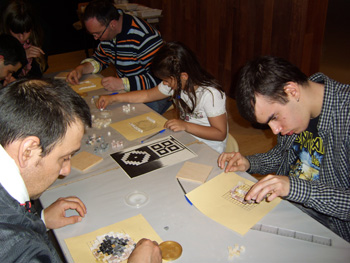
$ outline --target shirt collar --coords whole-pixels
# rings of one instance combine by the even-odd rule
[[[12,197],[22,204],[30,200],[28,192],[22,177],[18,168],[15,162],[7,153],[4,148],[0,144],[0,166],[3,172],[0,172],[0,183]]]

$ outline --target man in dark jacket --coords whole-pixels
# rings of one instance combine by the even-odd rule
[[[70,172],[71,167],[70,160],[73,154],[80,149],[81,142],[84,132],[85,126],[91,126],[91,116],[89,108],[85,101],[66,84],[59,81],[37,80],[29,80],[23,79],[10,84],[0,90],[0,164],[2,168],[0,176],[0,257],[3,262],[61,262],[60,258],[46,235],[46,229],[53,229],[80,222],[86,213],[86,207],[80,199],[74,196],[59,199],[41,213],[41,217],[34,213],[29,200],[38,198],[59,176],[67,176]],[[130,262],[160,262],[161,258],[159,247],[149,240],[141,240],[134,251]],[[79,215],[68,217],[64,216],[67,209],[76,210]],[[149,261],[138,261],[143,256],[149,258]],[[151,254],[155,256],[153,261]]]

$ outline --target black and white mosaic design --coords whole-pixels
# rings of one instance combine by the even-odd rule
[[[172,136],[169,136],[162,139],[157,140],[146,144],[142,144],[137,148],[133,147],[110,155],[131,178],[171,165],[175,164],[179,162],[184,161],[196,156],[196,154],[189,149],[184,145]]]

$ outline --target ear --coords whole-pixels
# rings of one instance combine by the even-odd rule
[[[114,19],[110,21],[110,25],[109,26],[113,29],[117,28],[117,24],[119,20],[116,20]]]
[[[284,92],[288,95],[289,99],[293,99],[293,98],[299,101],[300,97],[300,87],[297,83],[293,82],[288,82],[284,87]]]
[[[0,61],[4,61],[4,56],[2,55],[0,55]]]
[[[27,167],[30,163],[32,161],[33,161],[37,160],[40,155],[42,151],[40,145],[40,140],[38,137],[34,136],[29,136],[22,140],[19,146],[18,151],[18,162],[20,167],[23,168]]]

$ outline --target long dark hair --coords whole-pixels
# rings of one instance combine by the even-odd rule
[[[197,101],[194,86],[208,87],[212,87],[222,91],[222,97],[223,95],[222,88],[214,77],[202,68],[193,52],[183,44],[179,42],[169,42],[164,44],[155,56],[152,62],[152,70],[156,77],[163,79],[171,77],[175,78],[178,87],[174,91],[173,98],[177,107],[181,106],[181,107],[185,112],[192,113],[195,108]],[[192,107],[189,106],[179,97],[182,89],[188,96],[192,104]],[[188,76],[188,79],[183,90],[181,86],[181,73],[185,72]]]
[[[4,9],[2,15],[2,19],[0,28],[0,32],[6,34],[11,34],[10,30],[16,34],[28,32],[31,32],[29,39],[30,43],[35,46],[42,48],[43,44],[44,35],[43,30],[37,18],[38,15],[33,8],[30,3],[26,0],[11,0],[8,4]],[[39,63],[42,72],[46,71],[47,66],[47,62],[43,55],[34,59]]]

